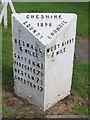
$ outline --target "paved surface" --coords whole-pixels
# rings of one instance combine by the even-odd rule
[[[77,60],[88,61],[88,40],[78,40],[76,41],[75,54],[77,58]]]

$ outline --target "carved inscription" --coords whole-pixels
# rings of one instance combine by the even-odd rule
[[[44,54],[39,46],[38,47],[31,43],[31,44],[23,40],[18,39],[14,39],[14,42],[15,46],[18,46],[19,52],[18,54],[18,52],[14,52],[14,71],[15,75],[14,76],[16,80],[18,80],[24,84],[27,85],[32,88],[37,90],[41,92],[45,89],[43,88],[44,72],[44,63],[39,61],[38,62],[38,58],[43,56]],[[22,52],[23,54],[24,52],[25,56],[23,56]],[[27,56],[29,57],[24,57],[26,56]]]
[[[70,38],[72,39],[69,39],[61,43],[57,43],[56,45],[46,48],[48,49],[46,51],[48,56],[48,53],[51,57],[55,57],[60,55],[61,54],[65,53],[66,51],[67,46],[73,43],[74,42],[74,38]]]
[[[62,20],[62,16],[58,14],[59,15],[55,14],[57,15],[53,14],[55,15],[51,14],[50,15],[48,14],[40,14],[42,15],[34,14],[28,14],[27,16],[26,14],[26,19],[23,23],[24,26],[37,37],[39,37],[37,38],[43,40],[44,36],[44,34],[43,36],[40,32],[39,33],[37,29],[38,27],[41,28],[52,28],[52,29],[49,35],[45,35],[47,36],[47,39],[50,39],[48,40],[53,39],[54,36],[67,24],[67,21]],[[54,30],[52,27],[54,26],[54,24],[52,21],[51,23],[52,19],[59,20],[60,20],[60,21]],[[29,22],[29,18],[31,21],[35,19],[36,21],[36,27],[35,27]],[[45,20],[44,19],[49,21],[47,22],[42,21]],[[40,22],[37,21],[39,18]]]

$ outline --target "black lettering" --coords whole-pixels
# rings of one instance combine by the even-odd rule
[[[31,64],[31,60],[30,59],[28,60],[29,64]]]
[[[44,75],[41,71],[41,77],[45,76]]]
[[[57,18],[57,15],[54,15],[54,19]]]
[[[39,15],[36,15],[36,19],[39,19]]]
[[[25,58],[25,63],[27,59],[28,58]]]
[[[48,36],[47,37],[47,38],[52,39],[52,37]]]
[[[66,24],[68,22],[64,21],[62,22]]]
[[[17,71],[16,67],[15,69],[14,69],[16,73]]]
[[[27,49],[25,49],[25,53],[27,53]]]
[[[62,48],[64,45],[64,43],[62,43]]]
[[[30,85],[32,88],[32,83],[30,81]]]
[[[34,76],[31,76],[31,79],[34,80]]]
[[[30,71],[32,72],[32,67],[30,67]]]
[[[37,63],[37,67],[41,68],[40,67],[40,63]]]
[[[32,55],[32,53],[29,49],[28,51],[28,54],[31,55]]]
[[[37,85],[33,84],[33,87],[36,88],[36,86]]]
[[[38,85],[38,89],[39,91],[39,87]]]
[[[23,75],[23,71],[21,71],[21,75]]]
[[[21,63],[19,63],[19,67],[21,67]]]
[[[29,30],[33,30],[35,28],[32,27],[30,28],[29,29]]]
[[[26,76],[27,73],[25,71],[24,75]]]
[[[56,50],[56,44],[54,47],[54,50]]]
[[[27,66],[25,64],[25,69],[27,69]]]
[[[58,44],[58,49],[60,46],[60,44]]]
[[[34,48],[32,44],[31,47],[32,50]]]
[[[18,74],[20,74],[20,70],[18,68]]]
[[[45,68],[44,67],[43,63],[41,63],[41,69]]]
[[[43,87],[40,87],[40,91],[43,91]]]
[[[60,53],[63,53],[61,48]]]
[[[36,51],[36,57],[38,57],[38,53]]]
[[[34,18],[34,15],[31,15],[31,18]]]
[[[35,68],[34,70],[33,68],[33,73],[36,74]]]
[[[29,70],[29,66],[28,65],[27,70]]]
[[[33,61],[32,60],[32,65],[35,66],[35,62]]]
[[[45,18],[44,17],[44,15],[41,15],[41,19]]]
[[[62,22],[59,26],[61,28],[64,26],[62,25],[61,27]]]
[[[33,57],[36,57],[35,52],[33,52]]]
[[[26,80],[24,78],[24,83],[26,83]]]
[[[26,21],[22,23],[24,24],[24,25],[28,22]]]
[[[37,82],[39,82],[39,78],[37,76],[36,81]]]
[[[30,80],[30,75],[28,73],[28,77]]]
[[[15,39],[15,43],[17,43],[17,39]]]
[[[24,66],[24,64],[22,64],[22,69]]]
[[[37,69],[37,75],[41,74],[40,73],[39,69],[38,71]]]
[[[60,27],[57,27],[56,30],[60,31]]]
[[[18,80],[20,80],[20,77],[18,75]]]
[[[61,15],[59,15],[59,18],[61,18]]]
[[[27,28],[31,26],[31,24],[29,24],[25,26],[27,27]]]
[[[17,75],[15,75],[15,79],[17,79]]]
[[[67,39],[67,44],[69,44],[69,41]]]
[[[74,42],[74,38],[72,38],[72,42]]]
[[[33,29],[33,33],[36,33],[38,31],[34,30]]]
[[[25,46],[25,42],[23,40],[23,46]]]
[[[54,53],[53,51],[51,56],[54,57]]]
[[[20,48],[19,48],[22,53],[23,49],[21,45]]]
[[[44,37],[42,36],[41,36],[40,39]]]
[[[53,51],[53,47],[51,47],[51,51]]]
[[[64,48],[63,51],[64,53],[66,50],[66,48]]]
[[[49,24],[45,23],[45,27],[49,26],[47,25]]]
[[[16,58],[16,53],[14,53],[14,57]]]
[[[49,15],[46,15],[46,18],[49,18]]]
[[[35,35],[38,36],[41,34],[39,33],[37,34]]]
[[[21,83],[23,80],[23,78],[21,78]]]
[[[19,41],[18,39],[18,44],[21,45],[20,39]]]
[[[53,31],[56,35],[57,31],[57,30],[53,30]]]
[[[56,35],[52,32],[51,35],[52,36]]]
[[[71,38],[70,40],[70,45],[71,43]]]
[[[31,17],[28,15],[26,15],[26,18],[29,19]]]
[[[29,47],[29,43],[26,43],[27,47]]]
[[[28,86],[29,85],[29,81],[27,81]]]
[[[57,56],[59,53],[59,51],[57,51],[56,54]]]
[[[18,61],[17,64],[18,66]]]
[[[47,53],[49,53],[50,49],[49,47],[47,50]]]

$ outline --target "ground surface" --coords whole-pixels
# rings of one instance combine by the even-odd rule
[[[75,51],[77,59],[83,61],[88,61],[88,38],[86,37],[78,37],[77,41],[76,39],[76,44]]]

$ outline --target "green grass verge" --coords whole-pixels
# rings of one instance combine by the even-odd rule
[[[75,62],[74,65],[73,77],[72,86],[72,90],[74,94],[74,95],[78,95],[82,97],[86,97],[84,98],[88,97],[88,63],[79,61]]]

